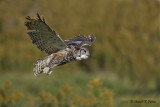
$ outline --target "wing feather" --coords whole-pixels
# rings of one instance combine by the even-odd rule
[[[31,30],[33,31],[29,31],[28,34],[29,35],[31,40],[32,40],[32,43],[36,45],[38,49],[47,53],[47,54],[51,54],[63,49],[65,49],[67,46],[58,34],[54,31],[45,23],[45,19],[43,18],[42,20],[38,13],[37,12],[37,19],[32,19],[32,18],[28,16],[26,17],[27,21],[25,23],[26,28],[27,26],[27,30]]]
[[[73,45],[79,48],[80,48],[85,45],[87,45],[91,46],[91,44],[95,41],[96,37],[95,36],[94,38],[92,33],[91,35],[88,36],[90,37],[88,37],[81,35],[75,37],[71,39],[63,41],[68,45]]]

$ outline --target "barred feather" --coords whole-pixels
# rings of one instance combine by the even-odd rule
[[[56,53],[54,53],[48,56],[41,59],[38,59],[35,65],[37,66],[32,70],[36,72],[34,73],[36,77],[38,74],[44,73],[47,74],[51,74],[54,67],[57,66],[65,64],[72,61],[76,59],[77,52],[79,52],[73,47],[68,48],[70,49],[63,50]]]
[[[71,39],[63,41],[68,45],[72,45],[77,47],[80,48],[85,45],[87,45],[91,46],[91,44],[95,41],[96,37],[93,37],[93,34],[90,34],[88,37],[81,35],[75,37]]]
[[[40,49],[40,50],[45,52],[50,55],[51,54],[63,49],[65,49],[67,46],[57,33],[50,28],[45,22],[44,17],[42,20],[41,18],[38,13],[37,15],[37,19],[32,19],[32,18],[28,16],[27,18],[26,16],[27,21],[26,19],[25,26],[26,26],[28,30],[33,30],[30,32],[28,32],[28,36],[29,35],[31,39],[33,44],[36,44],[37,48]]]
[[[49,65],[52,58],[52,56],[50,56],[37,60],[36,65],[35,63],[36,67],[32,70],[36,72],[34,73],[35,75],[36,77],[38,74],[45,73],[50,74],[48,73],[52,72],[52,69],[53,67]]]

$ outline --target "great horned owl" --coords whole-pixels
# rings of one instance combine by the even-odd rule
[[[37,60],[37,61],[35,64],[35,68],[33,69],[35,76],[42,73],[51,74],[54,67],[57,66],[62,65],[75,60],[80,60],[88,58],[89,54],[90,56],[88,49],[82,47],[85,45],[87,45],[91,46],[91,45],[94,41],[97,38],[92,36],[94,35],[92,34],[88,37],[80,35],[75,37],[71,39],[66,40],[62,40],[60,36],[46,24],[44,18],[42,20],[38,13],[37,14],[37,18],[35,19],[30,18],[32,17],[27,16],[26,18],[25,25],[27,28],[27,30],[32,30],[28,32],[28,36],[29,34],[31,41],[32,39],[32,43],[36,45],[38,49],[48,54],[49,55],[45,57]]]

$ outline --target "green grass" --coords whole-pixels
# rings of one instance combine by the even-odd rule
[[[3,83],[7,80],[9,80],[11,82],[13,90],[18,90],[24,93],[25,96],[31,95],[36,97],[37,96],[39,95],[42,90],[52,93],[54,95],[56,95],[61,87],[67,84],[71,86],[73,89],[75,93],[82,93],[88,89],[87,85],[89,81],[95,78],[100,78],[103,82],[103,87],[105,87],[113,91],[114,95],[115,103],[116,106],[120,104],[121,105],[125,107],[126,105],[126,107],[130,105],[130,106],[132,105],[128,102],[125,103],[121,101],[121,98],[133,98],[137,95],[135,93],[134,95],[134,90],[132,82],[128,79],[127,78],[123,79],[123,80],[116,75],[116,74],[109,72],[102,72],[87,73],[83,71],[67,71],[58,69],[54,69],[56,70],[50,75],[46,75],[44,74],[40,75],[37,77],[34,76],[32,71],[25,72],[21,71],[6,72],[0,73],[0,88],[2,87]],[[153,92],[146,95],[142,94],[138,94],[138,95],[146,98],[152,96],[152,98],[155,97],[157,97],[156,93],[153,93]],[[149,107],[153,107],[154,104],[147,104],[149,105],[145,105],[145,106]],[[137,104],[133,104],[132,103],[133,107],[139,107]],[[150,89],[154,88],[154,85],[150,85]],[[144,105],[145,104],[142,104],[140,105]],[[139,106],[142,107],[144,106]]]
[[[114,90],[118,92],[117,87],[121,88],[120,87],[120,85],[122,85],[119,80],[116,76],[115,74],[110,74],[102,72],[98,73],[87,73],[83,71],[75,71],[77,72],[71,71],[64,71],[66,70],[61,71],[56,69],[57,70],[50,75],[48,75],[42,74],[37,77],[35,77],[31,71],[27,72],[16,71],[12,72],[8,72],[0,73],[0,88],[6,79],[7,80],[11,81],[12,84],[14,89],[22,90],[24,92],[28,94],[29,93],[36,95],[42,90],[44,90],[49,91],[53,93],[57,93],[57,89],[66,84],[68,84],[75,88],[75,90],[81,91],[82,88],[86,88],[89,81],[95,78],[100,78],[103,82],[104,80],[104,86]],[[126,87],[127,86],[123,87],[126,88]],[[126,85],[125,83],[124,85]]]

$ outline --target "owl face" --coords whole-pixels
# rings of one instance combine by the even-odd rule
[[[76,61],[77,60],[87,59],[89,56],[90,55],[88,49],[84,48],[81,48],[78,52],[76,57]]]

